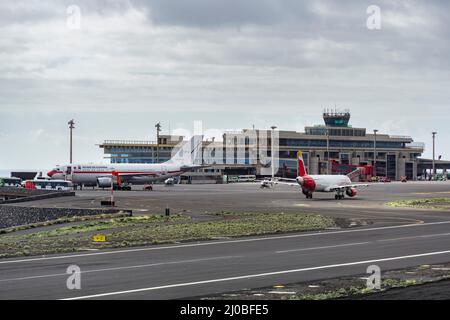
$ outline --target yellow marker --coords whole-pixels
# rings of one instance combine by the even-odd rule
[[[273,287],[277,289],[283,288],[286,286],[282,285],[274,285]]]
[[[106,242],[106,235],[102,234],[96,234],[98,235],[93,235],[92,237],[92,241],[95,242]]]

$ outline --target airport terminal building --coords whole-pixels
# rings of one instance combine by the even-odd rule
[[[277,151],[279,168],[276,175],[287,177],[296,177],[297,164],[296,157],[298,149],[302,151],[309,174],[346,174],[358,168],[366,168],[366,175],[384,177],[388,177],[392,180],[400,180],[403,176],[410,180],[414,180],[422,173],[418,171],[419,158],[424,150],[424,143],[415,143],[412,137],[391,135],[374,131],[368,132],[366,128],[355,128],[349,125],[350,113],[324,110],[323,115],[324,124],[305,127],[304,132],[276,130],[276,135],[279,142]],[[224,175],[267,175],[267,162],[260,158],[261,153],[265,155],[266,161],[271,155],[271,138],[272,130],[255,130],[245,129],[237,132],[224,132],[222,141],[216,141],[212,140],[203,142],[202,162],[213,166],[195,173],[188,173],[190,179],[214,182],[219,182]],[[109,158],[112,163],[154,163],[167,161],[170,157],[172,150],[184,138],[179,136],[161,135],[158,141],[142,141],[106,140],[98,146],[104,150],[105,158]],[[251,150],[256,150],[257,157],[251,162]],[[217,161],[217,156],[211,159],[211,155],[220,152],[220,161]],[[237,152],[239,148],[245,152]]]

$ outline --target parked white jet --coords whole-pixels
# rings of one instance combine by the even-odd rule
[[[194,136],[189,142],[185,143],[171,159],[163,163],[155,164],[77,164],[58,166],[46,174],[53,180],[69,180],[76,185],[97,186],[105,188],[110,187],[113,182],[121,185],[122,183],[139,184],[147,184],[156,181],[163,181],[169,178],[180,175],[185,172],[205,167],[204,165],[200,165],[194,164],[199,157],[198,156],[202,146],[202,136]]]
[[[353,197],[357,195],[357,188],[369,186],[366,184],[354,184],[347,175],[308,175],[304,163],[302,152],[299,150],[297,155],[298,161],[298,177],[295,179],[280,178],[280,180],[272,183],[277,184],[287,184],[293,186],[301,186],[302,192],[307,198],[312,199],[313,195],[313,192],[335,192],[335,199],[343,199],[345,194],[350,197]],[[281,180],[292,181],[296,183],[283,183]]]

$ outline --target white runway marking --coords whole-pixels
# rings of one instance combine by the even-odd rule
[[[334,248],[343,247],[354,246],[366,244],[368,244],[371,242],[360,242],[358,243],[351,243],[338,245],[326,246],[318,247],[306,248],[292,249],[290,250],[276,251],[277,254],[282,253],[296,252],[303,251],[308,251],[317,250]]]
[[[329,231],[313,233],[296,234],[292,235],[278,236],[232,240],[211,242],[206,242],[178,245],[159,247],[149,247],[111,251],[106,251],[91,253],[56,256],[35,258],[15,260],[0,261],[0,265],[6,264],[23,263],[29,262],[62,259],[70,259],[84,257],[125,253],[143,252],[148,251],[176,249],[190,247],[197,247],[215,245],[229,244],[249,242],[263,241],[296,238],[315,236],[325,236],[329,235],[362,232],[366,232],[382,230],[417,227],[435,225],[450,224],[450,221],[442,221],[440,222],[436,222],[417,224],[412,224],[396,226],[391,226],[371,228],[336,231]]]
[[[120,267],[97,269],[89,270],[79,272],[82,274],[101,272],[122,270],[144,268],[167,265],[171,265],[187,263],[191,263],[207,261],[227,259],[239,258],[243,256],[223,256],[221,257],[206,258],[198,259],[184,260],[168,262],[163,262],[150,264],[138,265]],[[61,273],[57,274],[52,274],[32,276],[16,278],[4,279],[0,279],[0,282],[18,281],[35,279],[44,278],[56,277],[61,276],[67,276],[67,273]]]
[[[318,247],[306,248],[293,249],[280,251],[276,251],[277,254],[284,253],[296,252],[305,251],[318,250],[334,248],[353,246],[355,246],[367,244],[373,244],[379,242],[393,242],[397,241],[417,239],[424,238],[441,237],[446,236],[450,236],[450,233],[443,233],[439,234],[432,234],[416,236],[404,237],[384,239],[379,239],[379,240],[363,242],[351,243],[336,245]]]
[[[285,274],[333,268],[351,266],[369,264],[381,262],[400,260],[416,258],[428,256],[450,254],[450,250],[445,251],[431,252],[426,253],[402,256],[360,261],[312,267],[279,271],[265,273],[245,275],[232,277],[215,279],[191,282],[174,284],[152,287],[120,291],[97,294],[76,297],[61,299],[64,300],[78,300],[94,298],[98,298],[110,296],[128,294],[158,290],[171,288],[192,286],[206,284],[239,280]]]
[[[381,239],[373,241],[350,243],[327,246],[292,249],[288,250],[275,251],[276,254],[290,253],[293,252],[310,251],[328,249],[343,247],[355,246],[367,244],[373,244],[379,242],[389,242],[406,240],[435,237],[450,236],[450,233],[444,233],[440,234],[433,234],[417,236],[406,237],[386,239]],[[131,269],[151,267],[166,265],[171,265],[175,264],[200,262],[224,259],[242,258],[244,256],[223,256],[221,257],[205,258],[176,261],[164,262],[150,264],[138,265],[119,267],[99,269],[95,269],[91,270],[83,271],[80,273],[87,273],[102,272],[122,270]],[[63,273],[61,274],[54,274],[31,276],[25,277],[4,279],[0,279],[0,282],[17,281],[61,276],[65,276],[67,274]]]
[[[438,191],[434,192],[416,192],[411,194],[421,195],[425,195],[440,194],[449,194],[450,192],[450,191]]]
[[[403,240],[408,240],[422,238],[440,237],[445,236],[449,236],[450,234],[450,233],[442,233],[440,234],[433,234],[417,236],[405,237],[398,238],[386,239],[376,240],[379,242],[385,242]]]

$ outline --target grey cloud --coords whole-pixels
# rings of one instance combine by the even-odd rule
[[[284,12],[280,3],[270,0],[249,0],[245,1],[237,0],[221,1],[199,0],[184,1],[168,0],[161,1],[155,0],[151,1],[134,1],[134,3],[150,7],[151,18],[156,24],[169,25],[176,25],[200,27],[240,26],[244,24],[271,24],[282,21]]]
[[[106,0],[0,1],[0,128],[8,127],[7,137],[0,131],[1,147],[10,150],[9,167],[19,161],[21,152],[11,139],[15,136],[22,137],[24,130],[38,130],[44,128],[60,136],[65,134],[67,119],[76,118],[82,132],[98,142],[105,138],[139,138],[152,131],[152,121],[172,119],[176,122],[203,119],[208,127],[248,127],[255,123],[263,127],[275,123],[281,128],[302,130],[302,125],[320,121],[321,108],[335,104],[352,109],[354,125],[369,126],[382,125],[387,113],[391,121],[408,116],[408,121],[400,122],[399,132],[414,135],[415,128],[433,126],[443,135],[450,134],[443,119],[450,102],[448,91],[450,84],[450,30],[447,23],[450,1],[409,1],[368,0],[339,1],[323,0],[308,1],[288,0]],[[67,5],[79,4],[83,15],[83,28],[72,33],[64,28]],[[382,8],[382,31],[370,31],[365,27],[367,6],[375,2]],[[85,161],[97,159],[99,151],[91,143],[86,149]],[[66,153],[49,148],[47,158],[52,160],[58,152],[61,158]],[[39,153],[39,146],[29,145],[26,152]],[[115,130],[118,124],[123,125],[123,136]],[[426,136],[428,129],[424,129],[419,138]]]

